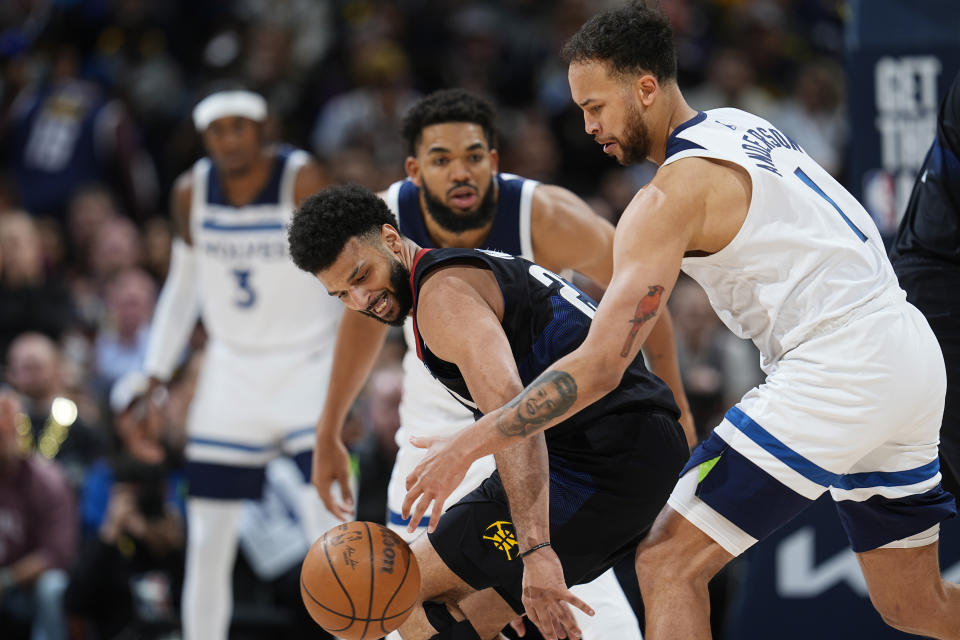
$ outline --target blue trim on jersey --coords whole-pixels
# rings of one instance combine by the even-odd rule
[[[499,173],[495,177],[498,187],[497,210],[491,230],[481,246],[476,248],[497,250],[513,255],[522,255],[522,246],[520,238],[520,208],[523,186],[527,180],[523,178],[505,179]],[[424,248],[438,248],[428,234],[420,204],[419,189],[411,180],[406,180],[401,183],[398,195],[398,223],[400,233]]]
[[[676,127],[667,139],[665,154],[665,159],[669,159],[673,155],[682,151],[690,149],[704,149],[704,147],[696,143],[679,138],[678,134],[685,130],[702,122],[706,119],[707,115],[704,111],[699,111],[697,115],[681,124]]]
[[[251,202],[247,203],[243,207],[259,205],[275,205],[281,203],[280,189],[286,163],[294,149],[288,145],[282,145],[276,148],[271,174],[266,184]],[[211,161],[210,169],[208,174],[207,195],[207,203],[229,207],[238,208],[228,202],[223,192],[218,170],[215,164]]]
[[[767,431],[737,407],[731,407],[725,417],[749,438],[769,453],[798,473],[818,485],[846,490],[876,487],[889,487],[911,485],[933,478],[939,471],[939,460],[935,459],[928,463],[915,468],[901,471],[837,474],[822,468],[790,448]]]
[[[410,518],[404,519],[401,514],[389,509],[388,510],[388,521],[390,525],[406,527],[410,523]],[[428,526],[430,521],[430,516],[423,516],[417,528],[424,528]]]
[[[188,483],[188,492],[191,497],[196,497],[227,500],[261,499],[265,479],[265,466],[244,467],[202,462],[186,461],[186,475]]]
[[[269,451],[277,449],[277,445],[271,444],[260,446],[250,445],[239,443],[206,438],[191,437],[188,441],[191,444],[196,444],[221,447],[231,449],[257,453]]]
[[[306,434],[310,434],[314,433],[314,426],[309,426],[311,427],[306,427],[290,432],[283,436],[283,439],[286,440],[292,439]]]
[[[227,224],[208,219],[203,222],[202,227],[205,229],[214,231],[237,232],[262,231],[269,231],[284,230],[285,226],[279,222],[270,222],[243,224]]]
[[[679,138],[671,138],[667,143],[665,159],[668,159],[674,155],[681,152],[693,149],[698,150],[703,150],[706,148],[701,145],[685,139]]]
[[[814,183],[800,167],[797,167],[794,173],[798,178],[819,195],[831,205],[860,239],[865,242],[867,241],[867,236],[850,220],[833,199],[828,196],[819,186]]]

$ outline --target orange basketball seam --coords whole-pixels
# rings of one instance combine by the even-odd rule
[[[375,582],[375,567],[372,535],[368,524],[363,521],[367,534],[369,550],[370,580],[370,591],[368,603],[367,623],[361,636],[361,640],[366,637],[367,630],[369,629],[370,621],[372,617],[372,610]]]
[[[411,562],[412,552],[408,547],[406,554],[407,560],[403,577],[385,606],[383,612],[385,618],[386,614],[390,606],[403,586],[409,574],[409,570]],[[384,632],[388,632],[382,621],[380,627]],[[404,610],[408,610],[416,604],[416,599],[413,603]]]
[[[350,623],[344,627],[334,629],[321,625],[325,629],[332,632],[338,632],[346,630],[353,624],[356,619],[351,616],[338,612],[328,607],[316,599],[304,581],[301,574],[301,588],[310,598],[315,604],[333,614],[350,620]]]
[[[330,557],[329,550],[327,546],[327,532],[323,537],[323,545],[324,553],[331,571],[341,589],[349,602],[351,609],[351,619],[356,612],[356,608],[348,591],[342,582]]]

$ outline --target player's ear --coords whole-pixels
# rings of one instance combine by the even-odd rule
[[[634,91],[639,101],[646,107],[651,105],[659,91],[659,83],[654,75],[650,74],[640,74],[634,81]]]
[[[491,168],[494,174],[498,174],[499,162],[499,154],[496,148],[492,148],[489,153],[490,161]]]
[[[419,163],[414,156],[408,156],[406,159],[404,164],[407,175],[417,186],[422,188],[422,180],[420,170]]]
[[[402,242],[401,243],[402,238],[397,229],[393,226],[389,224],[383,224],[381,227],[381,240],[386,248],[394,253],[399,252]]]

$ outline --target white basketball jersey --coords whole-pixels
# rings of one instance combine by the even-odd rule
[[[742,166],[750,175],[753,193],[746,218],[736,237],[720,251],[707,257],[686,257],[681,268],[703,287],[723,323],[740,337],[752,339],[761,353],[761,365],[765,370],[787,352],[830,323],[842,323],[850,314],[891,291],[903,296],[885,251],[878,229],[864,207],[795,143],[766,120],[740,110],[726,108],[704,112],[676,128],[668,140],[664,165],[692,156],[721,159]]]
[[[251,204],[241,207],[229,205],[223,196],[215,168],[208,158],[201,159],[193,167],[191,235],[197,261],[197,274],[202,320],[212,338],[240,350],[287,349],[301,347],[326,347],[331,353],[342,305],[328,295],[312,276],[299,270],[289,258],[287,228],[294,210],[294,184],[298,170],[309,160],[306,152],[288,147],[278,147],[273,172],[266,186]]]
[[[395,439],[400,447],[410,446],[406,438],[412,435],[422,436],[449,435],[474,423],[473,415],[433,378],[423,363],[417,358],[411,318],[407,318],[404,329],[407,351],[403,360],[404,380],[400,411],[401,427]],[[496,231],[498,245],[485,248],[513,250],[529,260],[533,260],[530,227],[532,194],[538,183],[510,174],[498,175],[499,191]],[[386,195],[386,204],[398,219],[402,232],[422,246],[433,247],[424,230],[406,222],[417,222],[423,227],[422,217],[416,187],[408,179],[390,185]]]

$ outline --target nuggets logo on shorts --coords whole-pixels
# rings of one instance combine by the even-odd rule
[[[516,557],[513,553],[518,544],[514,532],[512,523],[507,521],[496,521],[487,527],[482,539],[491,541],[494,547],[502,551],[506,554],[507,560],[512,560]]]

